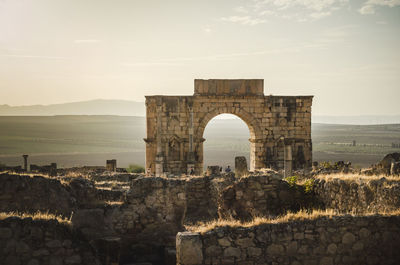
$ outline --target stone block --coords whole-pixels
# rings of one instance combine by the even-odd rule
[[[354,243],[356,239],[355,237],[352,233],[348,232],[347,232],[343,235],[342,239],[342,243],[344,244],[348,244],[346,245],[352,244]]]
[[[241,252],[240,248],[230,247],[229,247],[224,250],[223,255],[225,257],[233,257],[240,258],[241,254]]]
[[[179,232],[176,237],[177,262],[178,265],[199,265],[203,264],[203,254],[202,250],[203,246],[199,233],[185,232]]]
[[[242,156],[237,156],[239,157],[235,157],[235,174],[237,177],[241,177],[246,174],[248,173],[248,169],[247,164],[246,157]]]

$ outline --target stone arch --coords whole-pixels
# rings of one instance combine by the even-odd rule
[[[262,139],[263,136],[262,131],[258,122],[251,114],[242,109],[238,108],[233,108],[222,107],[218,108],[214,108],[210,111],[205,114],[201,117],[199,117],[199,124],[195,131],[195,138],[200,139],[203,137],[204,131],[208,123],[215,117],[221,114],[232,114],[238,117],[245,122],[249,129],[251,139]],[[201,113],[197,114],[200,115]]]
[[[312,96],[264,96],[263,79],[233,79],[229,80],[209,79],[209,80],[194,80],[194,94],[190,96],[146,96],[146,128],[147,132],[146,145],[146,167],[150,173],[159,176],[164,174],[186,173],[195,168],[195,174],[201,174],[203,167],[203,136],[205,128],[211,119],[220,114],[233,114],[240,118],[248,127],[250,134],[250,169],[259,169],[265,167],[272,167],[278,169],[283,169],[285,163],[283,154],[292,152],[297,145],[303,144],[303,151],[298,151],[299,155],[295,155],[292,164],[298,163],[311,165],[312,159],[311,128],[311,114]]]

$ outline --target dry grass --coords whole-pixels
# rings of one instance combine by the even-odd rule
[[[351,174],[340,173],[337,173],[333,174],[324,174],[316,175],[315,178],[327,181],[331,181],[334,179],[338,179],[346,181],[359,181],[368,182],[372,180],[378,180],[384,178],[389,181],[399,181],[400,183],[400,176],[392,176],[394,175],[388,176],[383,174],[379,175],[369,176],[357,174],[349,173]]]
[[[214,220],[209,222],[205,222],[199,223],[195,225],[186,225],[185,227],[188,231],[204,233],[208,231],[212,230],[218,227],[222,227],[226,226],[231,227],[251,227],[260,225],[265,224],[271,224],[286,223],[296,221],[313,220],[322,217],[326,217],[330,218],[343,215],[332,209],[327,210],[315,210],[311,212],[301,211],[294,213],[289,213],[285,215],[276,218],[260,217],[256,217],[252,220],[248,222],[243,222],[236,220],[232,218],[226,219],[222,219]],[[376,215],[378,214],[384,216],[396,216],[400,215],[400,209],[397,210],[379,213],[374,212],[363,214],[348,213],[347,215],[358,216],[365,216]]]
[[[105,204],[112,206],[117,205],[121,205],[125,202],[121,201],[106,201]]]
[[[68,225],[72,224],[71,223],[71,219],[72,215],[70,218],[66,218],[60,215],[58,215],[52,214],[48,212],[44,212],[36,211],[38,212],[32,214],[28,213],[14,212],[0,212],[0,220],[3,220],[10,217],[18,217],[22,219],[25,218],[31,218],[34,220],[56,220],[60,223]]]

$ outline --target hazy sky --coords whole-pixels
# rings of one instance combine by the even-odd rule
[[[209,1],[171,0],[167,1],[105,0],[0,0],[0,104],[20,105],[61,103],[101,98],[144,101],[144,95],[160,94],[173,95],[192,95],[194,78],[263,78],[265,83],[265,94],[286,95],[315,95],[313,109],[315,115],[400,114],[400,0],[232,0]]]

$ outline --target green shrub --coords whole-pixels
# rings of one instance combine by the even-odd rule
[[[309,179],[305,181],[303,185],[305,193],[311,193],[313,189],[314,183],[314,179]]]
[[[333,169],[334,169],[334,164],[333,166],[330,162],[324,161],[319,164],[323,167],[323,168],[328,170]]]
[[[296,176],[290,176],[292,177],[287,177],[283,179],[287,182],[288,182],[288,184],[292,187],[294,187],[296,184],[298,180],[298,177]]]
[[[128,172],[131,173],[143,173],[145,172],[145,168],[139,165],[134,164],[130,164],[128,168],[127,169]]]

